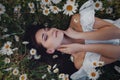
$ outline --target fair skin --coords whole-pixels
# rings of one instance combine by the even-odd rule
[[[37,32],[35,36],[38,44],[42,44],[47,50],[46,52],[50,54],[54,53],[54,52],[56,49],[62,52],[64,52],[70,54],[74,57],[74,63],[76,68],[79,69],[82,65],[83,59],[84,61],[85,53],[89,51],[101,54],[101,56],[100,60],[105,62],[107,64],[116,61],[116,60],[118,57],[120,50],[120,46],[116,46],[118,47],[112,45],[98,44],[94,45],[88,44],[90,45],[83,45],[85,39],[98,40],[98,39],[103,40],[116,38],[120,38],[118,36],[119,32],[120,32],[118,28],[117,28],[113,25],[110,23],[104,21],[98,18],[94,19],[96,20],[94,26],[95,29],[99,29],[93,32],[88,32],[86,33],[82,32],[82,30],[79,19],[80,17],[81,16],[77,14],[73,16],[71,20],[70,27],[65,31],[59,30],[55,28],[47,29],[42,29]],[[74,19],[79,20],[74,22]],[[88,33],[89,35],[89,36],[87,35]],[[109,34],[110,36],[107,35]],[[103,36],[104,34],[104,38]],[[116,28],[113,28],[114,27]],[[107,30],[109,31],[106,31]],[[77,35],[78,34],[80,35]],[[114,36],[111,36],[112,35]],[[100,37],[97,37],[98,36]]]

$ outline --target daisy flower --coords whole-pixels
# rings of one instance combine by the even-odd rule
[[[51,72],[51,68],[53,68],[49,65],[48,64],[47,70],[50,74]]]
[[[106,13],[108,14],[111,14],[113,12],[113,8],[109,7],[106,9]]]
[[[27,74],[22,74],[21,76],[20,74],[19,80],[27,80]]]
[[[5,54],[9,55],[13,54],[13,49],[12,51],[11,46],[12,42],[8,41],[4,44],[4,45],[1,50],[1,52],[4,56]]]
[[[58,73],[59,71],[59,69],[57,68],[53,70],[53,73]]]
[[[35,6],[33,2],[29,2],[31,3],[28,3],[29,8],[32,8],[30,9],[35,8]]]
[[[95,67],[100,67],[104,66],[104,62],[102,61],[94,61],[93,60],[92,65],[95,69]]]
[[[76,14],[76,12],[78,5],[76,3],[76,5],[73,3],[69,3],[69,2],[66,4],[64,4],[63,9],[64,12],[62,13],[70,16],[73,15],[75,12]]]
[[[7,58],[4,59],[5,64],[11,63],[10,62],[10,58],[5,57]]]
[[[45,5],[41,3],[40,2],[40,7],[43,9],[47,8],[46,7],[46,5]]]
[[[59,74],[58,78],[64,78],[66,76],[64,75],[66,74],[62,73],[60,74]]]
[[[30,54],[32,55],[36,55],[36,49],[31,48],[33,49],[30,50]]]
[[[64,75],[66,76],[62,79],[65,80],[69,80],[69,75],[67,74]]]
[[[35,8],[31,8],[30,11],[30,13],[35,13]]]
[[[9,49],[11,46],[12,42],[8,41],[4,44],[4,48],[3,46],[4,49]]]
[[[103,61],[99,61],[98,64],[99,68],[100,67],[104,66],[105,63]]]
[[[21,5],[18,5],[14,7],[14,13],[20,13],[21,7]]]
[[[58,55],[53,55],[52,58],[54,59],[58,58]]]
[[[62,0],[52,0],[53,3],[56,4],[60,3]]]
[[[0,3],[0,15],[5,13],[5,10],[6,12],[5,6]]]
[[[34,55],[34,59],[40,59],[41,57],[41,55]]]
[[[45,79],[47,76],[45,73],[42,77],[42,79]]]
[[[52,11],[55,15],[56,14],[62,10],[60,9],[56,6],[50,6],[51,13]]]
[[[67,74],[66,74],[63,73],[59,74],[58,78],[59,78],[63,80],[69,80],[69,75]]]
[[[10,48],[6,49],[2,49],[1,52],[3,55],[8,55],[8,56],[12,54],[13,54],[13,50]]]
[[[50,5],[51,4],[51,0],[41,0],[42,4],[45,5]]]
[[[90,72],[88,74],[89,79],[95,80],[98,79],[99,75],[99,73],[94,69],[90,70]]]
[[[14,74],[12,75],[18,75],[19,74],[19,70],[16,68],[15,68],[12,73]]]
[[[93,67],[97,67],[97,61],[93,61],[92,64]]]
[[[97,0],[94,4],[95,11],[96,10],[100,10],[102,8],[103,4],[102,2]]]
[[[43,14],[47,16],[50,12],[48,8],[46,8],[43,10]]]

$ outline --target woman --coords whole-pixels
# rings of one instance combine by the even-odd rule
[[[69,27],[66,31],[60,30],[55,28],[51,28],[37,29],[33,31],[30,41],[34,47],[36,47],[39,51],[42,45],[43,47],[47,49],[43,51],[45,51],[49,54],[53,54],[56,50],[62,52],[72,55],[74,59],[73,60],[75,67],[79,70],[71,76],[71,78],[76,80],[81,78],[85,76],[87,76],[86,73],[87,73],[87,69],[91,68],[91,66],[85,67],[87,62],[88,63],[89,63],[93,61],[104,61],[106,65],[107,64],[111,63],[117,60],[120,56],[120,48],[119,44],[120,34],[120,30],[118,27],[119,24],[110,23],[110,22],[94,17],[94,14],[93,1],[87,1],[80,9],[80,14],[76,14],[73,16],[72,16]],[[42,55],[48,55],[46,54],[42,53],[44,54]],[[83,72],[84,74],[82,74]]]

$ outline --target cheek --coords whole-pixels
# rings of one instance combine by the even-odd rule
[[[47,44],[45,44],[47,48],[54,48],[55,49],[59,46],[60,42],[58,40],[54,39],[50,39],[45,43]]]

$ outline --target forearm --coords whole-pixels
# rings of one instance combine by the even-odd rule
[[[86,52],[92,52],[100,54],[106,57],[113,58],[113,59],[120,58],[120,46],[118,46],[107,44],[87,44],[82,46],[85,46],[83,48],[85,49],[82,49]]]
[[[120,35],[119,37],[120,33],[120,29],[119,29],[115,27],[103,27],[105,28],[101,28],[101,29],[90,32],[83,32],[79,33],[78,37],[79,39],[92,40],[103,40],[116,39],[120,39]]]

